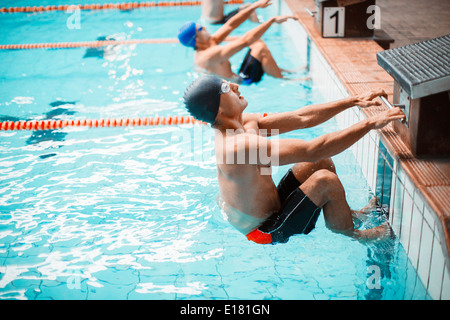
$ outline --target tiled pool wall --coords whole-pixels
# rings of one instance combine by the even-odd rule
[[[390,224],[408,255],[411,262],[417,271],[405,274],[405,277],[419,277],[433,299],[450,300],[450,263],[445,238],[440,220],[425,200],[419,189],[415,187],[411,179],[404,171],[400,162],[385,145],[383,138],[378,131],[373,130],[352,146],[351,150],[360,166],[370,188],[377,196],[385,212],[388,216]],[[287,31],[291,36],[299,54],[307,54],[308,66],[310,70],[314,88],[318,90],[327,102],[348,96],[349,92],[339,79],[332,68],[309,37],[307,33],[299,23],[293,21],[287,24]],[[336,120],[340,128],[346,128],[357,122],[366,118],[365,114],[355,107],[343,112],[336,116]],[[291,9],[281,0],[279,14],[292,14]]]

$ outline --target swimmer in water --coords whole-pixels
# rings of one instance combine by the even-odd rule
[[[207,22],[211,24],[224,24],[234,16],[241,10],[251,5],[250,3],[243,4],[241,6],[225,15],[224,12],[224,0],[202,0],[201,3],[202,13],[201,17]],[[260,22],[257,16],[255,10],[249,15],[249,20],[256,23]]]
[[[284,78],[283,72],[292,72],[279,68],[266,44],[260,38],[268,29],[274,23],[280,24],[290,19],[298,20],[295,16],[288,15],[284,16],[273,17],[244,34],[243,36],[222,46],[219,46],[231,32],[238,27],[249,18],[256,8],[264,8],[270,5],[270,0],[259,0],[241,10],[212,35],[207,31],[205,27],[193,22],[187,22],[179,30],[178,37],[181,43],[186,46],[194,48],[195,52],[195,64],[205,71],[237,83],[247,84],[256,83],[260,81],[265,73],[276,78]],[[233,72],[229,60],[232,56],[239,52],[246,47],[250,47],[241,65],[238,75]]]
[[[321,136],[310,141],[305,141],[298,139],[267,139],[268,136],[316,126],[328,120],[337,114],[356,105],[363,108],[381,104],[374,98],[387,95],[383,90],[376,90],[368,93],[318,105],[308,106],[295,110],[262,117],[258,115],[243,113],[249,102],[240,94],[239,85],[213,76],[202,76],[189,85],[184,94],[184,102],[187,109],[196,119],[209,123],[215,130],[215,149],[218,179],[222,207],[228,209],[230,223],[249,238],[248,239],[261,244],[286,242],[293,234],[307,234],[313,230],[319,215],[323,209],[326,226],[333,231],[359,239],[377,239],[391,234],[391,230],[388,224],[365,230],[355,229],[353,222],[353,213],[346,200],[343,187],[336,173],[334,165],[330,157],[347,149],[371,130],[382,128],[392,121],[404,118],[402,111],[397,107],[377,114],[355,124],[346,129]],[[279,184],[275,185],[270,171],[271,166],[293,164]]]

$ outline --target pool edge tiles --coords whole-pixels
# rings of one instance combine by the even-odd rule
[[[390,127],[377,132],[372,131],[352,146],[351,150],[361,167],[370,189],[383,197],[383,208],[388,212],[390,224],[405,250],[420,279],[433,299],[450,300],[450,268],[448,231],[442,212],[436,209],[434,198],[430,196],[430,187],[423,187],[418,180],[413,169],[414,162],[408,149]],[[305,8],[311,9],[315,8],[314,0],[284,0],[288,7],[297,16],[306,36],[310,40],[309,57],[310,66],[314,82],[320,84],[319,89],[326,100],[337,99],[352,94],[357,94],[373,88],[382,87],[392,101],[393,80],[377,63],[375,54],[383,49],[373,40],[365,40],[322,38],[315,25],[315,19],[308,14]],[[373,107],[362,110],[355,108],[349,109],[335,117],[339,127],[347,127],[383,109]],[[448,186],[432,185],[436,189]],[[352,58],[347,54],[351,52]]]

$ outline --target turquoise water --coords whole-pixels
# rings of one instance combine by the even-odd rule
[[[425,299],[429,297],[398,240],[364,244],[328,231],[321,216],[316,229],[307,236],[293,236],[287,244],[262,246],[248,241],[224,220],[215,201],[218,192],[211,132],[207,127],[187,125],[183,126],[87,129],[73,128],[49,131],[0,132],[0,299],[358,299]],[[115,118],[127,118],[151,116],[187,115],[181,100],[184,89],[196,76],[192,63],[194,53],[176,43],[112,47],[103,57],[99,52],[85,49],[0,51],[0,120]],[[91,41],[107,35],[119,39],[175,38],[178,27],[186,20],[198,20],[200,7],[142,9],[125,12],[115,10],[81,12],[81,29],[69,30],[66,26],[67,13],[51,12],[35,14],[1,14],[0,21],[5,31],[0,36],[0,44],[75,41]],[[283,81],[265,76],[260,84],[240,89],[249,102],[248,112],[281,112],[324,101],[311,82]],[[333,158],[352,208],[362,208],[371,197],[371,192],[351,152],[347,151]],[[273,26],[264,38],[282,68],[297,68],[305,64],[305,57],[291,46],[283,26]],[[285,135],[308,140],[322,134],[337,130],[336,122],[330,121],[318,127]],[[380,224],[386,218],[374,212],[360,228],[365,228]],[[232,58],[233,69],[238,69],[245,51]],[[274,179],[277,183],[288,167],[275,170]],[[263,18],[276,14],[277,7],[260,12]],[[255,25],[247,22],[234,35],[241,34]],[[4,1],[1,6],[19,6],[26,2]]]

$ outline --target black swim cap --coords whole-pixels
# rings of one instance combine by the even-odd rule
[[[186,88],[183,99],[186,107],[192,116],[198,120],[213,124],[217,115],[220,103],[221,87],[223,80],[214,76],[202,76],[194,81]]]

